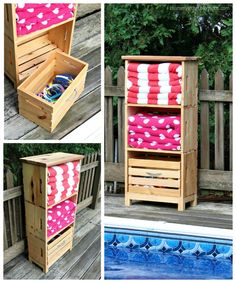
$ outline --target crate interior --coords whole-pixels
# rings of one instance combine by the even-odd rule
[[[37,97],[36,94],[42,91],[48,83],[49,84],[54,79],[57,74],[68,73],[72,74],[77,77],[79,73],[83,70],[85,66],[82,62],[75,60],[70,57],[66,56],[63,55],[65,54],[57,53],[55,52],[52,59],[48,60],[47,64],[43,70],[43,71],[38,73],[36,77],[28,82],[24,87],[26,92],[34,97],[38,98],[42,101],[46,102],[43,98]],[[50,103],[50,105],[54,105],[58,103],[60,101],[60,97],[55,103]]]
[[[38,67],[42,63],[50,56],[50,54],[56,50],[60,50],[66,53],[69,53],[69,45],[71,38],[72,22],[70,21],[54,28],[54,29],[44,32],[42,32],[34,37],[30,37],[27,41],[22,41],[17,46],[17,57],[19,72],[19,78],[20,82],[21,82],[33,73]]]

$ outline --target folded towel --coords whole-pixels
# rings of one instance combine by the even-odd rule
[[[17,35],[24,35],[39,30],[44,29],[73,17],[74,13],[74,4],[52,4],[48,3],[46,4],[17,4],[16,9],[16,18],[17,22],[16,23]]]
[[[74,177],[79,175],[79,172],[77,171],[69,171],[66,173],[61,175],[51,176],[51,177],[49,176],[47,180],[48,180],[48,183],[58,182],[59,181],[63,181],[69,178]]]
[[[167,129],[159,129],[154,126],[150,127],[144,127],[140,125],[136,126],[128,125],[128,130],[130,133],[132,132],[144,134],[148,136],[150,135],[152,136],[163,137],[171,139],[174,138],[179,138],[180,136],[180,132],[175,130],[171,128]]]
[[[141,73],[157,73],[161,74],[172,73],[177,73],[180,78],[182,75],[182,67],[180,64],[172,63],[168,63],[152,64],[134,63],[129,63],[128,66],[128,71],[136,72]]]
[[[162,74],[154,73],[144,73],[132,72],[128,72],[128,78],[130,79],[132,78],[142,80],[151,81],[151,82],[155,81],[159,81],[166,82],[164,81],[170,82],[168,81],[173,81],[181,79],[182,78],[177,75],[179,74],[171,73]]]
[[[78,161],[73,161],[75,162],[70,162],[63,164],[55,166],[49,167],[48,168],[48,176],[50,177],[58,175],[62,175],[66,173],[71,174],[72,172],[70,171],[73,171],[75,175],[76,173],[74,172],[79,172],[80,170],[80,162]]]
[[[132,131],[129,131],[128,136],[129,139],[133,138],[138,141],[141,142],[147,142],[149,143],[156,142],[159,144],[171,144],[180,146],[181,142],[181,141],[180,137],[176,138],[166,138],[163,130],[163,134],[159,136],[160,137],[150,135],[149,132],[146,132],[145,134]]]
[[[141,86],[142,87],[133,86],[129,88],[129,91],[136,93],[147,93],[145,94],[152,93],[156,93],[154,94],[163,93],[181,93],[181,87],[180,85],[178,86],[167,86],[157,87]]]
[[[143,113],[139,113],[128,117],[128,125],[137,126],[150,127],[148,128],[154,127],[158,129],[167,129],[171,128],[175,130],[180,132],[180,115],[163,115],[155,114]]]
[[[129,138],[128,141],[129,146],[135,148],[149,149],[162,150],[180,150],[181,148],[182,147],[178,145],[174,145],[170,143],[163,144],[159,144],[155,141],[154,141],[151,143],[146,142],[142,141],[135,140],[134,138]]]
[[[182,85],[182,81],[181,79],[171,80],[156,80],[140,79],[133,77],[129,77],[128,75],[127,86],[128,89],[133,86],[142,86],[147,87],[145,86],[153,87],[170,86],[180,86]]]

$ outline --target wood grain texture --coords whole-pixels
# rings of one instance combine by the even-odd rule
[[[175,223],[200,226],[211,227],[223,228],[228,229],[232,229],[232,204],[219,203],[201,202],[195,207],[190,207],[186,210],[182,212],[178,212],[176,209],[176,205],[172,204],[165,204],[150,202],[149,203],[141,201],[133,202],[133,206],[127,207],[124,204],[124,195],[118,195],[114,196],[105,196],[105,215],[108,216],[128,218],[148,220],[155,221],[163,221],[171,223]]]
[[[87,77],[86,82],[85,89],[79,100],[82,104],[76,106],[76,116],[72,117],[72,113],[63,119],[59,126],[61,129],[50,135],[45,131],[36,126],[35,124],[18,115],[17,100],[16,92],[14,90],[10,82],[6,77],[4,82],[5,94],[5,102],[4,106],[5,122],[5,137],[8,139],[24,139],[28,137],[31,139],[52,139],[62,139],[66,134],[82,124],[84,122],[100,110],[100,97],[99,93],[100,81],[100,47],[101,43],[100,32],[100,11],[97,11],[82,18],[76,23],[75,28],[72,45],[71,55],[76,58],[80,58],[89,63],[89,69],[90,71]],[[92,97],[87,98],[87,102],[85,105],[85,101],[80,101],[83,97],[91,94]],[[84,110],[82,114],[77,117],[82,108]]]
[[[224,170],[224,104],[221,102],[216,102],[215,105],[215,169],[218,170]],[[223,71],[218,70],[215,75],[215,89],[218,90],[223,90],[224,88],[224,76],[222,72]]]
[[[44,274],[40,268],[28,261],[25,254],[20,255],[4,266],[4,279],[60,279],[64,276],[70,279],[78,279],[75,273],[75,269],[79,270],[80,278],[85,277],[91,279],[99,279],[101,276],[98,266],[97,261],[99,261],[100,255],[100,249],[97,248],[95,257],[94,250],[94,246],[98,247],[98,243],[100,240],[100,224],[101,216],[100,205],[94,210],[86,208],[78,213],[77,216],[76,225],[74,233],[73,249],[71,253],[66,253],[61,259],[54,264],[47,274]],[[85,256],[89,260],[82,261]],[[83,262],[83,264],[79,263]]]
[[[202,101],[200,105],[200,130],[201,134],[200,145],[200,168],[209,169],[210,163],[210,150],[209,129],[209,103],[207,102]],[[209,88],[209,75],[206,70],[207,69],[204,69],[201,74],[200,83],[200,89],[203,90],[203,91],[205,97],[205,93]],[[201,95],[200,98],[201,100]]]

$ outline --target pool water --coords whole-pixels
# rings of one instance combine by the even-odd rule
[[[201,237],[161,233],[113,228],[105,227],[105,279],[232,279],[232,240],[215,239],[206,237]]]

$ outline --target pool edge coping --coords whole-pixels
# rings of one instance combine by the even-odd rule
[[[212,227],[208,227],[193,225],[182,224],[166,222],[167,221],[155,221],[145,220],[126,218],[104,216],[104,227],[116,228],[125,229],[143,230],[153,232],[168,233],[175,234],[188,235],[200,237],[209,237],[222,239],[233,240],[233,230],[229,229],[216,228]]]

